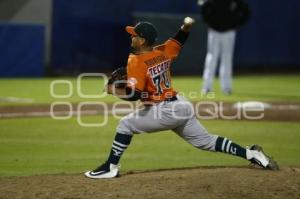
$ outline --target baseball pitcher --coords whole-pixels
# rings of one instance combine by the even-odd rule
[[[140,22],[133,27],[127,25],[126,30],[131,36],[132,41],[131,46],[134,50],[129,56],[125,76],[123,71],[120,76],[126,77],[127,83],[123,85],[115,84],[123,78],[115,78],[119,72],[114,72],[106,88],[108,93],[119,97],[124,100],[132,101],[141,100],[145,107],[129,114],[121,119],[116,130],[116,135],[112,144],[110,153],[106,161],[97,168],[91,171],[85,172],[86,177],[97,179],[108,178],[113,178],[119,176],[119,168],[118,164],[121,157],[124,152],[130,144],[133,135],[141,133],[149,133],[166,130],[171,130],[192,145],[200,149],[205,150],[221,152],[241,157],[255,164],[267,169],[277,170],[278,167],[275,161],[266,155],[258,145],[254,145],[248,149],[241,146],[226,138],[220,136],[209,134],[196,118],[194,112],[193,107],[190,102],[178,95],[172,86],[170,71],[172,62],[178,55],[182,47],[188,38],[190,29],[194,22],[193,18],[185,17],[183,24],[175,35],[164,43],[158,46],[154,46],[157,36],[157,31],[153,24],[146,22]]]

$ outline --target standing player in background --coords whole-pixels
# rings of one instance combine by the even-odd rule
[[[111,81],[107,85],[107,93],[117,96],[124,100],[133,101],[140,100],[144,104],[144,108],[131,113],[120,120],[108,159],[104,163],[94,170],[84,173],[87,177],[96,179],[117,177],[119,173],[119,168],[118,164],[122,155],[129,145],[134,134],[156,132],[166,130],[171,130],[192,145],[202,150],[217,151],[241,157],[261,167],[274,170],[278,168],[276,162],[264,154],[260,146],[254,145],[248,149],[237,144],[226,138],[220,136],[209,134],[205,128],[198,121],[195,116],[192,104],[182,97],[178,95],[172,86],[170,73],[171,63],[178,55],[181,49],[188,37],[190,29],[194,21],[191,17],[186,17],[183,24],[174,37],[168,40],[163,44],[158,46],[154,46],[157,36],[156,28],[150,22],[140,22],[134,27],[127,26],[126,31],[131,35],[132,41],[131,46],[135,49],[133,53],[129,55],[127,67],[127,85],[121,88]]]
[[[218,32],[210,28],[209,27],[208,31],[207,52],[205,60],[203,76],[203,80],[202,93],[207,94],[212,91],[213,83],[215,77],[217,65],[219,60],[219,76],[221,88],[224,94],[229,95],[232,93],[232,75],[233,61],[234,47],[236,32],[235,30],[229,30],[225,32]]]
[[[249,16],[249,11],[248,9],[242,0],[198,0],[198,4],[201,8],[202,13],[201,13],[204,19],[208,26],[207,55],[206,55],[204,67],[203,78],[202,93],[207,94],[213,90],[213,83],[215,76],[217,67],[219,64],[219,76],[221,88],[224,94],[229,95],[232,93],[232,77],[233,61],[234,49],[236,33],[236,29],[240,26],[245,23]]]

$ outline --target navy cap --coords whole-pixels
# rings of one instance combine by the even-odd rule
[[[132,26],[128,26],[126,27],[126,31],[130,34],[134,36],[138,36],[144,38],[150,45],[154,43],[157,39],[157,31],[155,27],[152,23],[148,22],[138,22],[133,28]]]

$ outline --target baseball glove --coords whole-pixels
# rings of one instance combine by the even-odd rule
[[[112,72],[108,80],[108,84],[115,84],[115,87],[118,88],[125,88],[127,83],[126,84],[127,76],[127,71],[126,67],[121,67],[117,69]]]

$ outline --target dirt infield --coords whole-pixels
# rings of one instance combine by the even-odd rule
[[[300,103],[275,102],[271,103],[260,103],[264,106],[262,111],[252,111],[257,109],[257,105],[250,105],[251,111],[244,112],[247,110],[241,106],[244,106],[240,104],[217,102],[211,102],[204,104],[201,102],[194,102],[194,106],[197,113],[198,118],[203,120],[212,119],[218,119],[241,120],[249,119],[249,117],[245,117],[246,114],[251,117],[260,118],[253,120],[289,121],[296,122],[300,121]],[[11,106],[0,106],[0,119],[11,118],[36,117],[51,117],[51,106],[47,104],[43,105]],[[84,105],[78,112],[78,104],[72,104],[72,115],[74,116],[80,113],[82,115],[102,115],[107,113],[111,115],[114,110],[119,115],[126,114],[133,111],[133,109],[129,109],[129,106],[125,104],[120,104],[113,109],[113,104],[105,104],[108,106],[105,107],[97,105]],[[52,109],[52,113],[56,116],[64,116],[69,114],[70,107],[63,105],[65,106],[57,106]],[[264,114],[262,118],[256,117],[262,114]],[[138,108],[138,106],[134,105],[133,108]]]
[[[92,180],[87,178],[82,174],[66,174],[46,175],[23,177],[0,177],[0,199],[92,199],[94,198],[101,199],[195,199],[199,198],[204,199],[241,198],[266,199],[282,199],[293,199],[300,198],[300,168],[292,167],[286,167],[282,168],[278,171],[269,171],[244,167],[202,167],[194,168],[121,173],[121,178],[105,180]],[[300,121],[300,103],[291,104],[287,103],[270,103],[271,106],[265,109],[265,114],[263,120],[290,121]],[[30,106],[0,107],[0,118],[49,117],[50,105],[36,105]],[[83,110],[85,115],[99,115],[103,114],[103,109],[95,106],[88,106]],[[224,104],[224,115],[232,115],[237,111],[232,104]],[[66,110],[62,107],[55,109],[56,114],[62,115],[66,114]],[[203,106],[201,110],[201,115],[205,115],[211,106]],[[77,111],[77,105],[73,105],[73,109]],[[111,111],[113,106],[109,105],[109,111]]]
[[[118,198],[125,199],[171,199],[219,198],[251,198],[255,199],[262,198],[274,199],[278,198],[293,199],[299,198],[300,194],[300,168],[285,167],[278,171],[269,171],[243,167],[239,168],[217,167],[204,167],[200,168],[180,169],[158,171],[138,172],[132,172],[124,174],[119,178],[104,180],[94,180],[85,178],[83,174],[79,174],[67,175],[63,174],[59,175],[46,175],[27,177],[4,177],[0,178],[0,199],[14,199],[18,198],[43,199],[90,199],[94,198],[105,199],[114,199]]]

